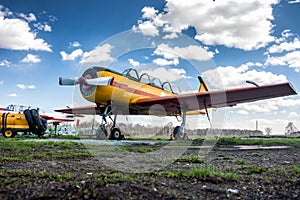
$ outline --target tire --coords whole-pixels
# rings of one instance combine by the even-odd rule
[[[99,140],[107,139],[107,132],[104,126],[99,126],[99,127],[96,131],[96,139]]]
[[[16,132],[9,128],[5,129],[3,131],[3,136],[6,138],[13,138],[16,134]]]
[[[118,128],[112,128],[111,130],[110,139],[117,140],[121,140],[122,139],[122,135],[120,129]]]
[[[25,109],[23,113],[24,113],[26,119],[29,126],[29,130],[33,133],[37,132],[36,131],[36,129],[34,121],[33,121],[31,113],[29,109]]]
[[[42,133],[47,130],[45,129],[47,128],[45,128],[41,119],[38,114],[38,111],[36,109],[32,109],[31,111],[31,115],[34,123],[38,128],[36,133],[39,137],[43,135]]]
[[[175,139],[184,139],[184,128],[181,126],[176,126],[174,129],[173,133],[175,137]]]

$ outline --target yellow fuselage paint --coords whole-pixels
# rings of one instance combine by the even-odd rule
[[[98,77],[115,77],[111,86],[98,86],[92,94],[88,96],[82,96],[86,99],[91,102],[102,104],[107,104],[108,101],[112,100],[115,104],[124,105],[128,105],[140,99],[143,99],[151,97],[169,96],[174,94],[157,87],[149,85],[150,84],[139,82],[138,80],[134,80],[130,78],[108,71],[98,71],[97,73]]]

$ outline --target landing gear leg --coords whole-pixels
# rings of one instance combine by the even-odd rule
[[[102,116],[102,121],[99,127],[96,132],[96,138],[99,139],[106,139],[108,135],[106,128],[107,122],[106,117],[110,117],[109,118],[113,123],[113,124],[110,130],[109,139],[114,140],[120,140],[124,138],[124,135],[122,135],[120,129],[116,127],[116,121],[117,115],[115,114],[113,119],[111,116],[112,112],[112,108],[111,104],[110,104],[106,106],[104,112],[101,116]]]
[[[180,126],[176,126],[174,129],[173,134],[176,140],[177,139],[185,139],[185,131],[186,115],[186,111],[183,111],[182,114],[182,122]]]

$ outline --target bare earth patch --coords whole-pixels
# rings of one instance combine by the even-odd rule
[[[281,149],[237,150],[215,148],[204,158],[197,157],[198,151],[194,149],[190,149],[179,159],[160,171],[144,173],[124,173],[109,168],[105,166],[92,156],[80,145],[56,145],[51,143],[50,145],[33,146],[25,151],[18,151],[16,146],[15,150],[2,148],[2,156],[0,166],[0,199],[300,199],[300,161],[299,156],[300,148]]]

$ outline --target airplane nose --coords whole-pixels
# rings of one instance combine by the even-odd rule
[[[89,79],[93,79],[98,78],[97,71],[95,69],[91,68],[88,69],[83,73],[82,78],[83,76],[82,80],[83,80],[81,85],[80,83],[80,89],[81,93],[85,96],[89,96],[90,95],[96,90],[97,86],[93,85],[86,84],[84,81],[84,79],[88,80]]]

